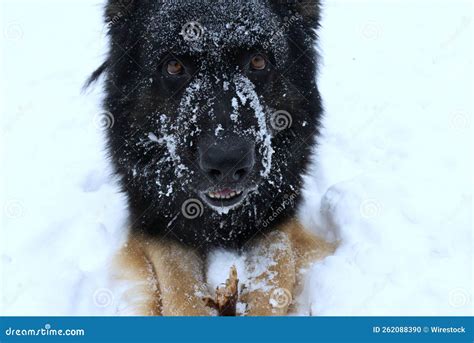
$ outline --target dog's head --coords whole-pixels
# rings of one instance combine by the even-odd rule
[[[111,156],[130,201],[134,226],[148,232],[171,231],[182,241],[199,244],[206,242],[235,243],[293,214],[301,185],[301,176],[305,170],[319,124],[321,106],[315,80],[316,76],[315,30],[319,16],[318,3],[314,1],[166,1],[110,0],[106,12],[110,41],[110,51],[106,62],[92,77],[107,72],[105,108],[115,121],[108,131]]]

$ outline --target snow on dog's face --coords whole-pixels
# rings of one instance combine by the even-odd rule
[[[318,15],[316,2],[304,3],[253,1],[244,2],[222,1],[136,1],[111,1],[108,6],[111,50],[103,69],[107,72],[105,108],[114,116],[115,123],[108,132],[111,156],[129,199],[134,229],[153,234],[170,233],[179,240],[198,246],[213,244],[240,245],[247,239],[293,215],[301,184],[301,176],[306,167],[321,113],[321,106],[315,82],[316,65],[314,47],[314,31]]]

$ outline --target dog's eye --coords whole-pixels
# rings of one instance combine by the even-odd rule
[[[266,68],[267,62],[264,56],[260,54],[257,54],[253,56],[250,61],[250,67],[254,70],[263,70]]]
[[[183,73],[184,69],[183,65],[178,61],[176,60],[171,60],[169,61],[168,61],[166,66],[166,70],[169,75],[179,75]]]

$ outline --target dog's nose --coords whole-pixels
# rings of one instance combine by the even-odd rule
[[[234,143],[230,144],[221,144],[215,143],[201,150],[200,159],[200,167],[213,182],[224,182],[235,183],[243,180],[249,175],[253,168],[254,164],[254,145],[247,142]]]

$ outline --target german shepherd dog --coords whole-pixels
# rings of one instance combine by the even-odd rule
[[[248,279],[237,295],[244,315],[284,315],[291,311],[301,280],[300,272],[307,264],[330,254],[334,247],[304,230],[297,220],[296,210],[301,199],[302,179],[317,141],[322,113],[322,104],[316,81],[318,57],[315,48],[320,11],[318,1],[251,0],[247,1],[216,0],[108,0],[105,16],[110,40],[109,51],[104,64],[92,74],[89,83],[105,74],[105,111],[114,117],[114,125],[107,130],[108,150],[123,191],[129,200],[130,230],[127,242],[118,254],[113,275],[125,285],[121,296],[120,313],[147,315],[216,315],[216,310],[210,304],[205,272],[206,258],[212,248],[221,247],[234,250],[246,256]],[[217,314],[229,313],[220,306]]]

